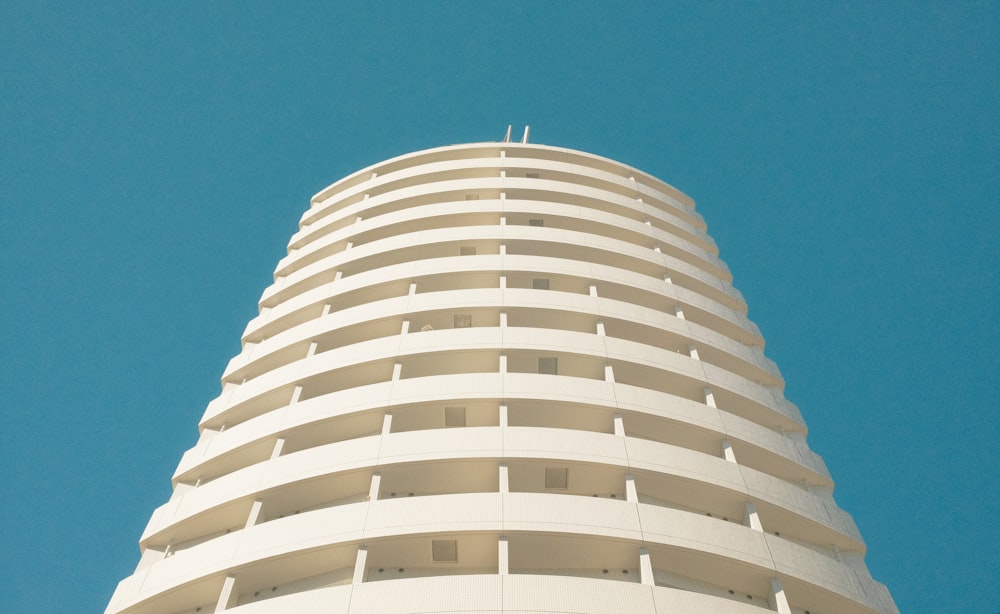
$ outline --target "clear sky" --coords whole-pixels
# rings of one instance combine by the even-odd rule
[[[508,123],[532,125],[532,142],[582,149],[633,164],[694,197],[788,383],[786,393],[807,418],[810,445],[824,457],[836,481],[837,503],[853,514],[869,546],[868,565],[905,613],[1000,612],[1000,464],[998,458],[997,234],[1000,229],[1000,5],[996,2],[759,2],[622,3],[360,3],[335,9],[304,3],[0,2],[0,453],[0,568],[8,582],[0,595],[0,612],[102,612],[117,583],[138,563],[138,538],[153,509],[169,498],[169,479],[183,451],[196,443],[197,420],[219,390],[219,379],[311,195],[349,172],[389,157],[437,145],[501,139]]]

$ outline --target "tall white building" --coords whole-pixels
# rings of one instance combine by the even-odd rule
[[[315,196],[243,335],[243,349],[224,370],[222,394],[206,407],[197,444],[180,459],[170,500],[154,512],[140,541],[142,556],[135,573],[121,582],[105,612],[134,614],[350,612],[606,613],[849,614],[898,612],[886,588],[871,578],[864,562],[865,546],[852,518],[834,503],[830,474],[806,443],[806,427],[797,408],[784,398],[780,371],[763,354],[763,340],[690,199],[662,181],[629,166],[579,151],[504,141],[443,147],[394,158],[348,176]]]

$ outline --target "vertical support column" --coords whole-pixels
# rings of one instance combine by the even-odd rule
[[[223,390],[220,396],[223,402],[228,402],[235,392],[240,386],[246,382],[246,378],[243,378],[242,382],[239,384],[232,382],[226,382],[223,386]]]
[[[717,408],[713,390],[709,386],[704,388],[705,402],[709,407]]]
[[[499,407],[499,427],[508,427],[508,408],[506,404],[501,404]]]
[[[262,508],[262,502],[260,499],[256,499],[252,504],[251,509],[243,529],[247,529],[257,524]]]
[[[343,276],[343,272],[338,270],[335,274],[334,280],[335,282],[340,280]]]
[[[331,310],[331,305],[329,304],[324,304],[322,312],[321,317],[324,317],[330,314]]]
[[[286,441],[284,437],[278,437],[272,450],[270,457],[271,460],[278,458],[281,455]]]
[[[409,320],[404,320],[401,326],[400,335],[404,335],[408,334],[410,322]]]
[[[499,537],[498,548],[498,571],[500,575],[509,575],[509,553],[507,537],[502,535]]]
[[[589,296],[594,297],[598,297],[598,293],[596,284],[590,284],[589,287]]]
[[[414,281],[409,284],[408,295],[411,296],[415,295],[416,291],[417,285]]]
[[[385,436],[391,433],[392,413],[387,411],[384,415],[382,428],[381,435]]]
[[[501,312],[499,315],[499,325],[501,329],[506,329],[508,326],[508,316],[506,312]]]
[[[598,321],[596,324],[596,334],[600,336],[606,336],[606,330],[603,321]]]
[[[215,607],[215,612],[222,612],[236,605],[238,598],[238,594],[235,587],[236,581],[235,576],[230,575],[225,578],[224,583]]]
[[[291,405],[298,403],[300,397],[302,392],[302,386],[298,385],[294,387],[290,400],[288,404]]]
[[[701,360],[697,349],[695,345],[691,344],[688,346],[689,356],[695,360]]]
[[[363,582],[366,567],[367,553],[367,547],[362,545],[358,547],[358,549],[352,582],[354,584],[359,584]]]
[[[728,461],[733,463],[737,462],[734,451],[732,447],[731,442],[727,439],[722,439],[722,450],[724,458]]]
[[[306,356],[307,357],[311,357],[315,355],[318,346],[318,342],[311,342],[307,351]]]
[[[255,349],[259,343],[247,341],[244,345],[241,353],[248,359],[253,357],[253,353]],[[245,377],[243,382],[245,384]]]
[[[380,472],[374,472],[370,483],[369,496],[369,501],[374,501],[379,498],[380,486],[380,480],[381,476]]]
[[[638,503],[637,489],[636,488],[634,478],[631,474],[626,474],[625,481],[626,501],[632,503]]]
[[[792,612],[785,595],[781,584],[778,578],[772,578],[770,582],[771,594],[771,601],[775,607],[775,611],[781,614],[792,614]]]
[[[501,275],[500,278],[500,289],[506,289],[507,285],[507,282],[506,275]]]
[[[614,435],[620,437],[625,437],[625,431],[623,422],[623,418],[621,414],[615,414],[613,418],[613,425]]]
[[[610,364],[605,364],[604,369],[604,378],[607,383],[615,384],[615,381],[613,366]]]
[[[655,583],[651,561],[648,549],[642,546],[639,551],[641,584],[649,586],[655,585]]]
[[[509,494],[509,471],[506,463],[500,463],[499,468],[499,491],[501,495]]]
[[[507,371],[507,358],[506,354],[501,354],[499,357],[499,373],[502,375],[506,375]]]
[[[684,313],[682,307],[679,305],[675,305],[674,310],[675,316],[680,319],[683,320],[685,319]]]
[[[763,532],[763,529],[755,506],[753,502],[748,502],[745,504],[744,525],[749,527],[756,531]]]
[[[395,382],[399,380],[401,372],[401,368],[402,366],[401,362],[395,362],[393,368],[392,377],[392,381]]]
[[[505,256],[506,254],[506,244],[501,244],[499,247],[499,252],[500,256]]]

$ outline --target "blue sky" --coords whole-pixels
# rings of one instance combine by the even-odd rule
[[[720,3],[490,3],[357,3],[351,6],[263,3],[0,3],[0,314],[1,569],[8,580],[0,612],[102,612],[117,583],[138,561],[137,540],[153,509],[169,498],[169,478],[183,451],[195,443],[197,420],[219,389],[218,380],[311,195],[349,172],[391,156],[444,144],[501,139],[507,124],[532,124],[532,142],[582,149],[617,159],[657,175],[694,197],[788,383],[786,395],[800,406],[810,427],[809,444],[825,458],[837,483],[836,498],[856,519],[869,545],[868,566],[890,589],[903,612],[998,612],[1000,465],[996,453],[1000,330],[996,318],[1000,167],[1000,4],[992,2]]]

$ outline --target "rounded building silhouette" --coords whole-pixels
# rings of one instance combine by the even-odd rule
[[[833,482],[823,462],[806,444],[806,428],[798,409],[784,398],[780,371],[763,354],[763,340],[690,199],[662,181],[627,165],[583,152],[525,143],[498,142],[441,147],[398,157],[352,174],[316,194],[243,335],[243,349],[224,370],[222,393],[206,407],[197,444],[179,461],[171,499],[154,512],[140,540],[142,555],[134,575],[122,580],[105,612],[127,614],[262,613],[597,613],[853,614],[898,612],[887,589],[869,576],[860,531],[832,497]]]

